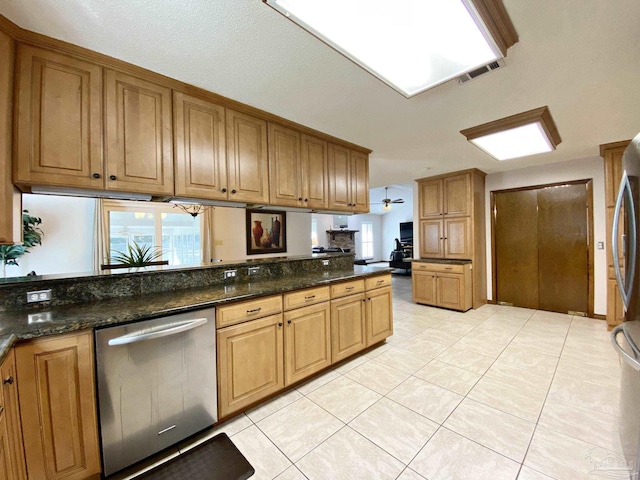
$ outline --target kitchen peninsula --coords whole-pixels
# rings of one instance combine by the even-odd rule
[[[44,478],[86,478],[100,473],[100,463],[94,370],[93,329],[215,307],[217,340],[218,418],[223,419],[242,411],[321,370],[385,339],[393,331],[390,269],[353,265],[353,255],[338,253],[296,257],[283,257],[240,262],[226,262],[192,269],[161,267],[123,273],[97,274],[76,278],[54,278],[15,282],[1,282],[0,340],[5,413],[7,428],[0,423],[0,436],[13,438],[5,444],[5,455],[12,469],[20,469],[20,458],[25,458],[30,477],[37,471]],[[26,307],[26,291],[52,289],[52,300],[37,308]],[[230,341],[238,348],[249,355],[234,356]],[[234,280],[224,278],[224,271],[237,270]],[[231,383],[241,377],[244,391]],[[252,359],[250,352],[260,350],[261,354]],[[260,338],[255,327],[268,333]],[[68,438],[78,438],[77,442],[69,443]],[[27,478],[17,473],[12,478]],[[12,374],[4,374],[8,365]],[[25,456],[19,451],[24,444]]]

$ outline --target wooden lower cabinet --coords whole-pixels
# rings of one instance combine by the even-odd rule
[[[22,425],[27,470],[29,479],[59,479],[72,480],[99,477],[100,465],[94,371],[93,334],[89,331],[79,333],[40,338],[20,344],[15,347],[20,413]]]
[[[2,422],[6,424],[6,432],[10,447],[9,454],[11,469],[13,476],[6,478],[11,478],[17,480],[23,480],[27,478],[24,454],[23,438],[18,399],[17,374],[16,371],[15,354],[13,348],[7,357],[0,366],[0,376],[2,383],[2,394],[3,418]]]
[[[458,265],[438,264],[433,264],[418,262],[412,262],[412,277],[413,301],[417,303],[442,307],[456,310],[465,311],[472,307],[472,287],[471,264]]]
[[[381,341],[393,334],[392,296],[391,286],[367,291],[366,296],[366,345],[369,346]]]
[[[330,302],[324,302],[319,304],[292,310],[284,313],[285,327],[284,332],[285,385],[292,384],[331,365],[331,339]]]
[[[361,350],[367,347],[365,315],[365,295],[361,293],[331,301],[332,361],[336,362],[348,357]]]
[[[17,478],[13,472],[11,456],[11,446],[9,433],[7,428],[6,413],[4,409],[0,414],[0,479],[5,480],[12,480]]]
[[[284,388],[283,339],[283,318],[281,313],[220,329],[217,333],[219,397],[218,401],[221,418],[238,411]]]

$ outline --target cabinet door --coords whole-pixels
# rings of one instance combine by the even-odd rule
[[[0,31],[0,244],[22,243],[22,196],[12,183],[13,95],[14,91],[15,41],[6,32]]]
[[[443,220],[420,220],[420,258],[439,258],[444,256],[443,245],[444,234],[443,229]]]
[[[19,47],[17,78],[17,131],[15,183],[54,185],[103,189],[102,136],[102,68],[94,64],[38,48],[23,45]]]
[[[174,92],[174,107],[173,111],[175,140],[175,195],[181,197],[191,197],[205,199],[226,200],[228,196],[227,188],[225,114],[224,107],[212,103],[180,92]]]
[[[444,211],[443,206],[443,183],[442,179],[420,182],[419,187],[419,212],[420,218],[425,218],[438,217],[442,216]]]
[[[414,270],[412,273],[412,287],[413,301],[420,304],[434,305],[437,303],[436,292],[436,274],[432,272],[419,272]]]
[[[446,274],[438,273],[436,279],[437,305],[442,307],[459,310],[464,310],[464,305],[465,292],[464,287],[464,279],[463,275],[453,274]]]
[[[9,354],[0,367],[0,376],[2,380],[2,392],[4,411],[4,416],[6,417],[7,433],[10,447],[9,454],[14,479],[19,480],[27,479],[24,453],[22,427],[20,421],[20,413],[18,401],[17,379],[15,359],[15,355],[13,349]]]
[[[233,201],[265,204],[269,203],[269,178],[267,142],[267,125],[266,121],[227,108],[226,115],[227,141],[227,157],[229,200]]]
[[[12,447],[9,434],[7,430],[6,414],[3,412],[0,413],[0,480],[13,480],[17,478],[13,471],[10,452]]]
[[[83,479],[100,473],[100,458],[97,429],[93,344],[91,331],[77,334],[44,338],[19,345],[15,348],[19,398],[27,468],[30,478],[63,479],[68,480]]]
[[[284,387],[283,348],[283,315],[279,314],[217,330],[218,358],[219,400],[220,418],[225,417],[252,404]]]
[[[472,259],[471,251],[472,247],[471,242],[471,219],[468,217],[456,218],[451,219],[447,218],[444,221],[444,257],[455,259]]]
[[[471,207],[470,174],[464,174],[443,179],[444,205],[444,214],[450,216],[462,216],[471,214]]]
[[[391,287],[385,287],[366,292],[366,315],[367,347],[381,341],[393,334],[392,292]]]
[[[285,326],[284,330],[285,366],[285,385],[289,385],[325,368],[331,364],[331,345],[330,302],[326,302],[289,311],[284,314]]]
[[[302,193],[305,207],[317,209],[328,209],[328,146],[326,141],[318,139],[314,137],[302,134],[301,139],[301,157],[302,179]]]
[[[365,298],[364,294],[358,294],[331,301],[331,325],[332,347],[332,362],[336,362],[348,357],[366,347],[365,313],[364,304]]]
[[[112,70],[106,70],[105,79],[105,100],[106,122],[105,136],[106,156],[105,187],[110,190],[160,195],[172,195],[174,191],[171,90],[167,88]]]
[[[368,156],[359,152],[351,151],[351,201],[353,210],[362,213],[369,213],[369,183]]]
[[[269,147],[270,195],[270,204],[282,206],[290,206],[299,207],[304,205],[302,196],[301,177],[300,133],[294,130],[277,125],[268,123]]]
[[[329,195],[329,209],[337,210],[352,211],[351,190],[351,180],[350,151],[346,148],[329,143],[328,148]]]
[[[607,313],[606,317],[608,326],[613,327],[618,325],[624,321],[624,309],[622,299],[618,291],[617,283],[616,279],[609,279],[607,287]]]

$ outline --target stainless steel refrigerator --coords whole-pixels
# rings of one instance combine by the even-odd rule
[[[625,309],[625,321],[610,333],[613,344],[621,359],[620,434],[627,467],[631,480],[640,480],[640,260],[638,259],[640,234],[640,133],[631,142],[625,151],[622,160],[623,172],[617,199],[613,223],[612,244],[614,267],[620,292]],[[623,261],[619,262],[619,253],[622,253]]]

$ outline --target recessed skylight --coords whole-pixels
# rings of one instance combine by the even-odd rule
[[[412,96],[462,74],[503,57],[503,53],[492,37],[471,0],[404,0],[400,2],[391,2],[385,0],[262,0],[275,9],[407,97]]]
[[[547,107],[542,107],[461,131],[470,142],[498,160],[505,160],[552,151],[561,140],[554,122]]]

